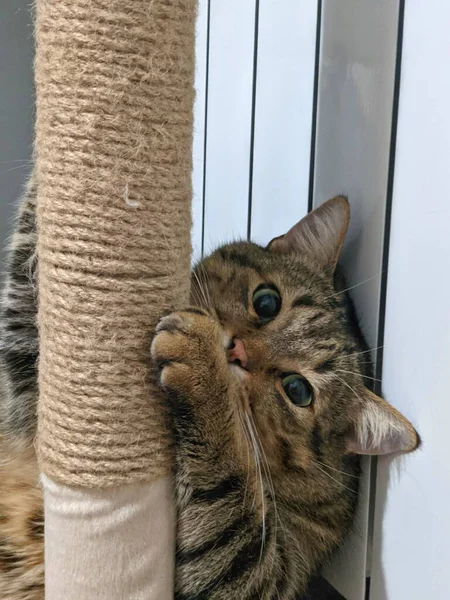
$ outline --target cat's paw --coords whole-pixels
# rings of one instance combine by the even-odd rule
[[[179,393],[200,395],[208,390],[213,393],[213,388],[228,375],[226,351],[227,340],[219,324],[211,318],[207,312],[198,308],[189,308],[174,312],[162,318],[156,328],[155,335],[151,347],[152,358],[160,373],[160,383],[162,387]]]

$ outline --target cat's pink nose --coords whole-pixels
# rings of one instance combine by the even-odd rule
[[[242,341],[238,338],[234,338],[231,343],[230,347],[228,350],[228,362],[232,363],[238,362],[244,369],[246,367],[248,360],[244,345]]]

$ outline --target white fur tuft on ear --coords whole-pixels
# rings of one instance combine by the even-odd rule
[[[410,452],[416,449],[420,442],[419,436],[409,421],[398,411],[381,398],[367,390],[352,430],[347,439],[347,449],[348,453],[375,455],[382,455],[403,452]]]

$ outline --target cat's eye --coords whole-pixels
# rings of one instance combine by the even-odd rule
[[[311,405],[313,401],[313,392],[311,387],[307,380],[301,376],[295,373],[293,373],[284,375],[281,379],[281,385],[286,395],[294,405],[301,407],[307,407]]]
[[[273,319],[279,312],[281,308],[281,298],[277,289],[269,284],[262,284],[256,289],[253,295],[253,306],[256,313],[263,321],[267,321]]]

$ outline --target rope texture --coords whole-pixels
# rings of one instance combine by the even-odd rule
[[[42,472],[66,484],[101,487],[145,480],[167,473],[171,465],[171,439],[162,399],[151,374],[149,352],[151,332],[161,312],[188,301],[190,250],[191,151],[193,122],[194,39],[196,0],[38,0],[36,16],[36,61],[35,72],[37,99],[36,145],[36,170],[38,186],[39,329],[40,333],[38,456]]]

